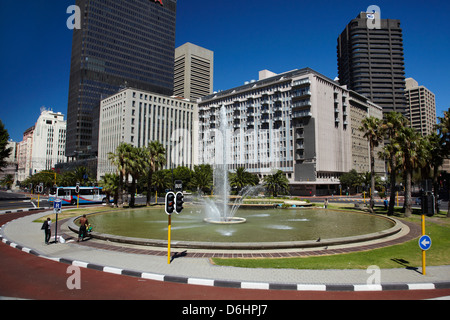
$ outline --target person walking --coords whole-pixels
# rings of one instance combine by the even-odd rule
[[[83,240],[83,238],[87,236],[87,226],[89,223],[87,217],[86,219],[86,215],[83,215],[81,219],[80,220],[80,225],[79,234],[77,242],[81,241],[80,240],[80,239]]]
[[[45,244],[47,244],[48,246],[51,236],[51,220],[52,219],[48,218],[47,219],[43,224],[41,228],[41,230],[44,230],[45,234]]]

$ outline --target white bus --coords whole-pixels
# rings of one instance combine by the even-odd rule
[[[79,204],[85,204],[106,203],[107,200],[106,196],[103,192],[101,187],[79,187],[80,191],[79,198]],[[61,200],[63,205],[76,205],[78,196],[75,191],[77,187],[58,187],[53,189],[48,201],[53,202],[57,199]]]

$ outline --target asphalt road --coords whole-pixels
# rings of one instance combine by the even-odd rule
[[[91,269],[80,269],[80,289],[70,289],[67,284],[72,273],[68,272],[69,265],[38,257],[11,247],[0,242],[0,297],[43,300],[186,300],[193,301],[194,305],[201,305],[203,300],[230,301],[231,304],[243,304],[246,300],[264,301],[287,300],[369,300],[376,299],[387,300],[391,299],[400,300],[429,299],[450,296],[450,290],[419,290],[368,292],[310,292],[282,290],[251,290],[217,287],[209,287],[175,283],[155,281],[101,272]],[[0,225],[33,213],[20,213],[0,215]],[[269,306],[272,311],[289,310],[295,310],[295,304],[275,304],[269,301]],[[169,315],[182,315],[182,309],[191,303],[181,302],[168,309]]]

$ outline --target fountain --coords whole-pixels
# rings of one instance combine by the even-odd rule
[[[214,171],[215,200],[207,199],[205,201],[206,217],[203,221],[213,224],[238,224],[245,223],[246,219],[238,217],[234,217],[246,194],[235,199],[230,208],[230,188],[228,178],[228,144],[230,127],[229,129],[226,113],[226,109],[223,105],[220,111],[220,125],[219,134],[216,134],[216,138],[215,142],[216,146],[216,167]],[[248,193],[248,189],[244,189],[244,193]]]

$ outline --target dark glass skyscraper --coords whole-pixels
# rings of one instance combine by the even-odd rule
[[[66,156],[80,158],[96,155],[97,147],[99,106],[101,99],[113,94],[125,86],[172,96],[173,92],[176,16],[176,0],[77,0],[76,4],[81,8],[81,30],[74,29],[73,38],[67,119],[67,133]]]
[[[369,28],[367,16],[364,12],[350,22],[339,37],[337,49],[338,55],[338,66],[339,80],[342,85],[347,85],[349,89],[353,90],[365,96],[383,108],[383,112],[397,111],[406,115],[405,82],[405,72],[402,31],[399,20],[381,19],[379,28]]]

